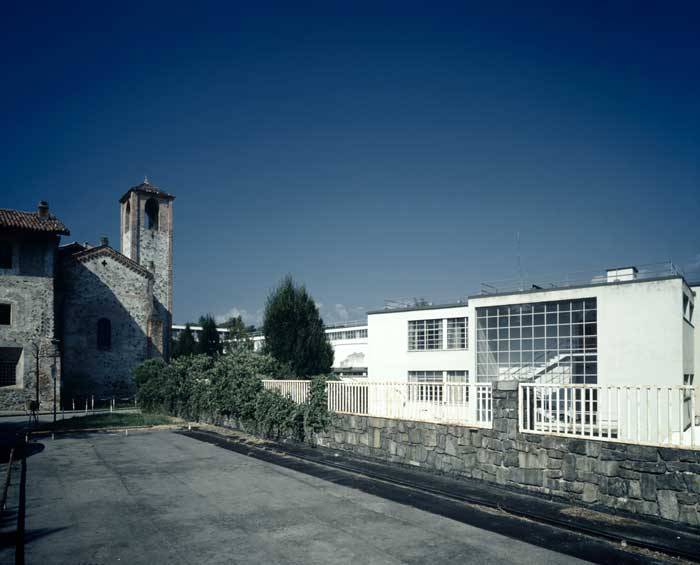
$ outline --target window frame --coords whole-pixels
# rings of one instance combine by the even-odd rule
[[[99,351],[110,351],[112,348],[112,332],[111,319],[104,317],[98,319],[97,324],[96,346]]]
[[[8,271],[13,269],[15,265],[14,248],[14,243],[10,240],[0,239],[0,270]],[[2,262],[3,258],[9,258],[9,264],[3,264]],[[9,250],[9,255],[3,254],[2,249]]]
[[[12,303],[4,302],[0,302],[0,326],[13,326],[13,307]],[[7,316],[8,322],[4,324],[1,311],[5,307],[7,307],[8,317]]]

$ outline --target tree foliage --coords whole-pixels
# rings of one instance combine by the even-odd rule
[[[324,429],[328,420],[325,396],[325,382],[322,378],[313,381],[309,400],[302,404],[295,403],[287,396],[263,388],[262,379],[278,374],[279,363],[271,356],[246,350],[234,350],[217,358],[202,354],[179,357],[167,365],[162,360],[148,360],[135,369],[134,378],[137,388],[137,402],[142,409],[153,412],[170,414],[193,420],[217,421],[222,418],[233,418],[246,429],[274,439],[288,437],[301,441]]]
[[[243,321],[241,316],[232,316],[220,326],[229,330],[227,341],[227,348],[232,349],[252,349],[253,345],[249,335],[248,329]]]
[[[197,352],[204,355],[213,356],[219,355],[222,351],[222,345],[215,320],[212,315],[208,314],[200,318],[200,324],[202,328],[199,338]]]
[[[189,323],[187,323],[184,330],[180,334],[174,346],[173,355],[174,358],[190,355],[193,355],[197,353],[198,347]]]
[[[288,365],[292,373],[298,377],[305,378],[330,372],[333,361],[333,349],[327,338],[318,308],[304,286],[296,286],[291,276],[286,276],[269,296],[266,304],[263,327],[266,351],[282,363]]]

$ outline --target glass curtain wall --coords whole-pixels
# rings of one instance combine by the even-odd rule
[[[557,301],[477,308],[477,382],[488,382],[499,380],[523,380],[549,384],[577,383],[592,384],[597,383],[597,305],[595,297],[585,299]]]

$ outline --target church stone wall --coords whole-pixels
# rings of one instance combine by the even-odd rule
[[[55,360],[54,329],[54,265],[57,240],[52,237],[32,237],[13,235],[12,239],[14,250],[14,269],[0,272],[0,303],[11,304],[11,325],[0,325],[0,348],[20,350],[16,386],[0,387],[0,410],[24,410],[26,401],[36,399],[36,377],[38,364],[39,382],[39,398],[42,409],[50,409],[53,405],[53,385],[51,367]],[[60,391],[60,359],[56,363],[57,391]],[[7,235],[2,239],[10,239]]]
[[[69,396],[87,394],[110,396],[125,391],[125,387],[132,387],[132,369],[149,357],[148,339],[149,319],[153,315],[152,279],[132,269],[108,255],[98,255],[82,262],[69,258],[64,262],[62,272],[63,302],[63,346],[64,362],[63,371],[66,384],[66,401],[70,402]],[[97,326],[99,318],[107,318],[111,324],[111,347],[106,350],[98,349]]]

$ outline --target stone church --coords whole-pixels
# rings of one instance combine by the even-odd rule
[[[23,409],[28,401],[39,399],[42,410],[53,409],[54,400],[60,408],[62,395],[67,408],[72,397],[125,395],[133,391],[132,369],[148,358],[169,358],[173,286],[172,254],[173,196],[146,181],[128,190],[120,199],[120,251],[113,249],[104,237],[97,246],[75,242],[61,245],[60,237],[70,235],[68,228],[50,212],[47,202],[41,202],[36,212],[0,209],[0,410]]]

